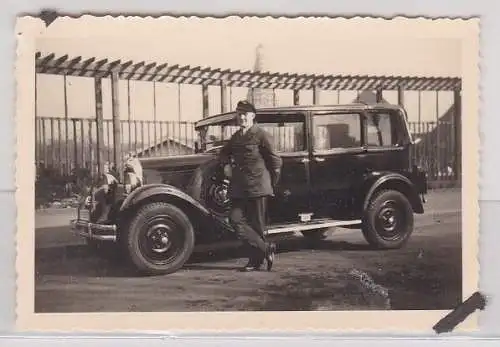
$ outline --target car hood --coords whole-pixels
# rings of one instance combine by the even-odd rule
[[[141,166],[146,170],[168,170],[172,169],[176,170],[181,169],[193,169],[206,162],[216,157],[215,153],[201,153],[197,154],[179,155],[172,156],[140,158]]]
[[[201,165],[217,157],[215,153],[200,153],[199,154],[179,155],[168,157],[159,157],[141,158],[140,160],[143,168],[144,180],[145,183],[161,183],[171,185],[183,190],[186,189],[190,181],[195,170]]]

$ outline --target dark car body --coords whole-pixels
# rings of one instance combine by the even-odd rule
[[[258,109],[255,119],[259,126],[270,133],[283,164],[279,183],[268,205],[268,233],[275,233],[293,231],[320,231],[332,226],[360,227],[370,243],[399,248],[406,241],[413,226],[413,218],[409,213],[424,213],[423,196],[427,191],[426,173],[413,164],[412,152],[413,140],[408,128],[405,110],[400,106],[385,104],[349,104],[325,106],[297,106]],[[183,156],[141,158],[144,180],[143,185],[128,194],[116,188],[109,194],[115,194],[111,216],[102,228],[93,221],[74,221],[73,225],[86,237],[105,240],[94,235],[113,233],[116,237],[134,214],[146,204],[164,202],[179,207],[191,221],[196,241],[219,239],[221,235],[232,234],[227,218],[230,202],[225,194],[230,183],[230,169],[217,166],[217,153],[237,128],[234,123],[234,112],[203,118],[194,125],[200,136],[198,153]],[[406,234],[395,241],[378,235],[376,230],[396,229],[395,220],[401,229],[408,222]]]

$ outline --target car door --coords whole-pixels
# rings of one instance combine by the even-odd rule
[[[269,133],[273,140],[275,148],[282,160],[282,167],[280,180],[275,192],[275,196],[268,200],[268,224],[280,223],[294,221],[298,219],[298,213],[310,211],[309,201],[310,179],[308,141],[306,129],[306,118],[304,113],[295,113],[267,114],[257,115],[259,126]]]
[[[336,217],[344,214],[344,210],[348,211],[353,201],[353,192],[359,185],[363,178],[364,170],[364,150],[362,140],[363,135],[362,128],[362,111],[343,111],[315,112],[311,114],[310,129],[310,135],[311,139],[310,164],[311,197],[312,207],[316,217]]]

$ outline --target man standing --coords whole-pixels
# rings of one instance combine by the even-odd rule
[[[233,158],[234,164],[232,170],[231,181],[228,194],[231,200],[230,222],[244,243],[249,260],[243,271],[253,271],[259,269],[266,259],[267,263],[267,271],[271,270],[274,261],[275,245],[266,242],[264,234],[266,222],[267,198],[273,195],[280,176],[282,161],[278,154],[274,151],[269,135],[254,122],[256,111],[254,106],[247,101],[240,101],[236,108],[236,119],[240,128],[230,139],[220,152],[221,159],[227,162],[229,157]]]

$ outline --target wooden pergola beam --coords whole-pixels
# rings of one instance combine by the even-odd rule
[[[60,75],[94,77],[109,77],[116,69],[119,79],[156,82],[179,83],[220,86],[221,82],[228,87],[264,88],[269,89],[290,89],[294,90],[299,88],[308,89],[318,88],[322,90],[371,90],[379,88],[386,90],[397,90],[400,86],[408,90],[420,91],[429,90],[447,90],[451,91],[461,88],[461,79],[454,77],[422,77],[400,76],[378,76],[328,75],[260,72],[225,69],[195,66],[187,66],[171,65],[167,63],[147,62],[143,61],[137,62],[130,61],[124,62],[117,60],[110,62],[106,59],[98,59],[94,57],[85,60],[81,57],[71,58],[67,55],[56,57],[55,53],[43,54],[39,52],[35,53],[36,72]]]

